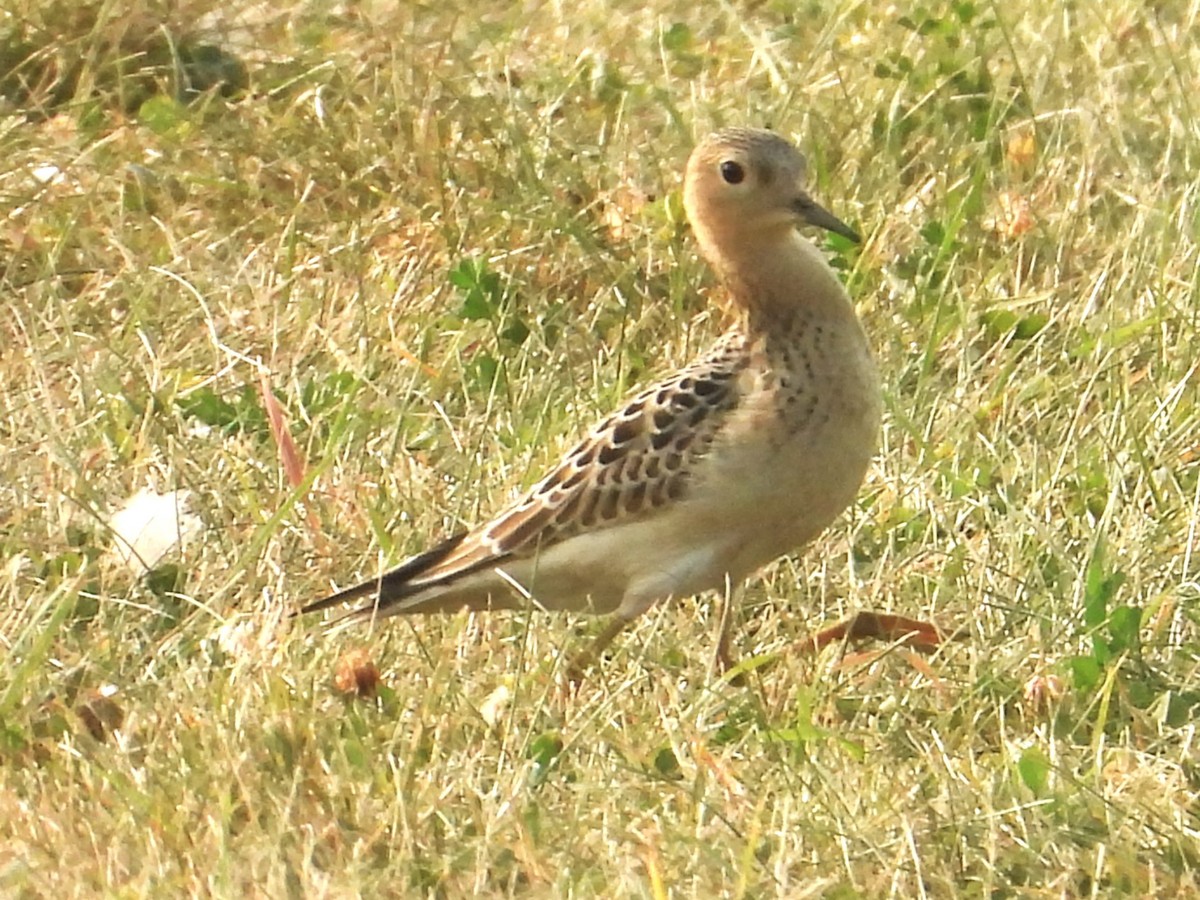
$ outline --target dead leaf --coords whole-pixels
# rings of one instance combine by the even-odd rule
[[[268,374],[265,370],[260,373],[260,394],[272,434],[279,452],[281,461],[288,483],[294,488],[299,487],[304,481],[304,467],[291,434],[285,423],[283,411],[271,388]]]
[[[260,394],[271,432],[277,447],[287,483],[293,488],[299,488],[304,482],[306,468],[285,420],[284,412],[271,388],[269,374],[265,369],[260,372],[259,386]],[[324,551],[328,548],[314,509],[309,504],[304,511],[306,521],[314,542]]]
[[[708,770],[714,777],[726,794],[728,799],[745,797],[746,789],[723,762],[715,757],[699,740],[693,740],[691,748],[692,756],[697,766]]]
[[[1018,130],[1011,135],[1006,145],[1006,159],[1013,168],[1022,172],[1027,173],[1033,169],[1036,159],[1037,148],[1035,132],[1030,128]]]
[[[992,214],[984,220],[984,227],[1006,239],[1016,239],[1032,230],[1036,223],[1029,200],[1023,193],[1012,191],[1002,191],[996,196]]]
[[[76,713],[93,738],[98,741],[104,741],[108,735],[120,728],[125,721],[124,709],[114,700],[117,690],[114,685],[104,685],[97,689],[89,692],[86,698],[76,708]]]
[[[1023,702],[1032,709],[1044,711],[1059,700],[1064,694],[1066,689],[1062,680],[1059,676],[1051,674],[1033,676],[1026,683],[1023,690]]]
[[[622,242],[628,239],[632,231],[632,223],[648,202],[646,194],[632,185],[623,185],[608,193],[600,202],[601,211],[600,216],[611,240],[615,242]]]
[[[479,711],[481,716],[489,726],[495,727],[502,718],[511,700],[512,692],[507,684],[502,683],[481,703]]]
[[[360,698],[369,698],[375,696],[382,679],[379,669],[372,660],[367,650],[359,647],[345,652],[337,663],[334,678],[334,686],[341,694],[354,695]]]

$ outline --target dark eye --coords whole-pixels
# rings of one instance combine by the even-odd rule
[[[720,164],[720,173],[725,182],[731,184],[739,184],[745,179],[745,172],[742,166],[738,163],[730,160],[726,160]]]

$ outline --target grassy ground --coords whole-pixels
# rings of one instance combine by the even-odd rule
[[[1198,307],[1200,6],[1194,2],[934,3],[899,13],[872,2],[482,6],[474,3],[122,4],[6,0],[2,16],[0,426],[0,892],[5,896],[415,896],[1164,897],[1200,891],[1200,743]],[[883,448],[853,511],[804,555],[775,564],[746,593],[738,644],[752,671],[744,688],[709,673],[714,617],[707,598],[662,607],[641,621],[573,700],[557,693],[558,660],[587,641],[597,621],[559,615],[457,616],[329,636],[287,612],[496,509],[623,394],[693,355],[722,328],[714,287],[681,221],[678,173],[696,136],[719,124],[771,124],[810,153],[816,197],[869,236],[861,250],[831,253],[858,302],[887,384]],[[898,648],[833,648],[812,659],[794,649],[811,630],[863,607],[931,618],[963,636],[929,659]],[[145,488],[185,505],[187,538],[142,577],[120,556],[113,516]],[[344,691],[356,665],[365,688],[379,668],[374,698]]]

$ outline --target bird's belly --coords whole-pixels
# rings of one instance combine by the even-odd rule
[[[835,415],[819,418],[781,438],[764,429],[764,439],[752,447],[745,444],[714,464],[714,476],[709,484],[725,486],[712,491],[707,503],[714,527],[737,539],[736,549],[730,549],[729,575],[737,581],[777,558],[801,548],[831,524],[854,500],[875,451],[879,421],[878,406],[868,402],[852,415]]]
[[[632,521],[571,538],[549,548],[536,559],[515,561],[502,567],[511,579],[527,589],[536,604],[546,609],[569,610],[599,614],[614,612],[624,604],[692,595],[721,585],[725,579],[728,533],[708,531],[706,518],[698,516],[686,502],[661,515]]]

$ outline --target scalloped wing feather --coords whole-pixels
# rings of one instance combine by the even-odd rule
[[[524,559],[573,536],[650,516],[686,496],[696,471],[740,397],[737,377],[746,365],[745,339],[736,333],[725,336],[705,357],[635,396],[624,407],[602,420],[554,469],[519,500],[487,524],[450,539],[380,577],[311,604],[306,611],[324,608],[342,600],[376,592],[377,600],[352,615],[422,612],[453,594],[457,582],[513,559]]]

